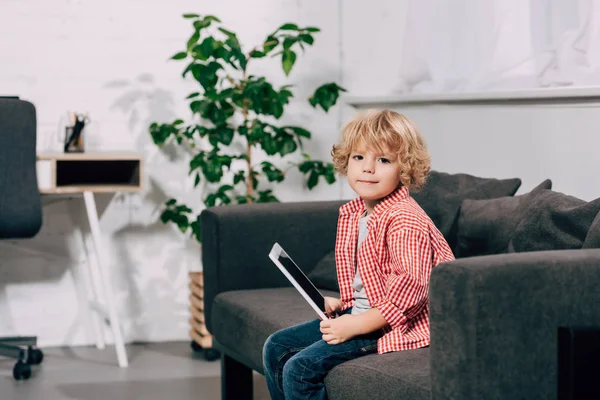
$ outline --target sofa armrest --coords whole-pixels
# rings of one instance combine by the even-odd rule
[[[310,271],[322,257],[334,249],[339,207],[345,202],[339,201],[325,202],[271,203],[224,206],[205,209],[201,214],[202,254],[204,282],[205,313],[207,328],[212,330],[211,310],[214,297],[218,294],[226,291],[291,286],[283,275],[271,261],[268,256],[274,243],[278,242],[305,272]]]
[[[557,394],[557,350],[558,326],[600,326],[600,249],[586,249],[506,254],[462,259],[441,265],[434,269],[431,276],[430,297],[432,399],[534,399],[555,399]]]

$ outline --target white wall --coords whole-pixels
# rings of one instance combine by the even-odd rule
[[[188,270],[200,268],[198,246],[158,219],[162,203],[169,197],[184,199],[192,206],[200,206],[199,194],[187,179],[185,161],[176,151],[161,152],[152,143],[146,128],[151,121],[165,121],[189,116],[183,97],[193,90],[193,85],[180,79],[183,63],[168,61],[169,57],[181,49],[190,33],[190,26],[181,16],[185,11],[216,15],[248,45],[258,43],[271,31],[286,21],[321,27],[314,46],[299,58],[291,76],[291,83],[297,84],[296,97],[283,122],[299,124],[313,131],[314,139],[306,147],[314,157],[327,159],[332,144],[336,141],[343,116],[350,108],[337,107],[328,114],[313,110],[304,99],[321,83],[336,81],[345,86],[361,82],[354,72],[357,64],[342,68],[342,52],[360,65],[353,36],[371,29],[342,27],[343,21],[361,21],[362,9],[374,10],[356,1],[320,1],[302,0],[204,1],[177,0],[166,2],[61,0],[50,2],[38,0],[4,1],[0,3],[0,88],[4,95],[16,94],[36,105],[38,116],[38,147],[40,151],[61,146],[56,135],[66,110],[88,111],[93,121],[88,130],[87,150],[130,150],[142,152],[146,160],[145,190],[139,194],[100,196],[96,199],[106,207],[101,219],[110,266],[109,270],[126,340],[187,340]],[[80,201],[74,200],[45,206],[42,232],[32,240],[0,244],[0,336],[14,334],[38,334],[41,345],[76,345],[94,343],[84,293],[79,289],[78,270],[86,265],[84,247],[75,229],[82,217]],[[275,190],[281,201],[340,198],[342,183],[321,187],[311,192],[300,186],[300,176],[291,174],[286,185]],[[260,63],[255,72],[268,74],[277,84],[285,81],[280,65],[274,60]],[[344,43],[344,34],[353,37],[349,44]],[[369,17],[373,22],[381,16],[373,14]],[[393,22],[388,15],[387,27]]]

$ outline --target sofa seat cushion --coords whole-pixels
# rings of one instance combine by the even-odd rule
[[[389,399],[429,400],[431,395],[430,382],[430,354],[429,347],[414,350],[386,353],[381,355],[373,354],[346,362],[334,368],[328,375],[325,381],[329,400]]]
[[[213,305],[213,335],[218,343],[235,354],[242,356],[241,361],[260,373],[264,373],[262,366],[262,348],[268,336],[277,330],[307,321],[316,317],[315,313],[294,288],[275,288],[224,292],[216,296]],[[379,355],[375,354],[347,362],[334,368],[325,380],[330,400],[338,399],[381,398],[395,398],[428,399],[430,395],[429,366],[429,348]],[[339,296],[337,292],[322,290],[324,296]]]
[[[278,330],[317,318],[316,313],[293,287],[281,288],[246,290],[223,292],[216,296],[213,303],[212,316],[212,334],[220,344],[236,353],[244,356],[243,362],[258,372],[263,373],[262,362],[262,348],[268,336]],[[339,297],[339,294],[331,291],[320,290],[324,296]]]

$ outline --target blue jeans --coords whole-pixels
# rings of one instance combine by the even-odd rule
[[[336,366],[342,363],[377,351],[377,339],[381,336],[381,332],[377,331],[370,334],[356,337],[346,342],[335,345],[328,344],[323,340],[320,330],[320,320],[316,319],[305,323],[280,330],[268,337],[263,348],[263,365],[268,388],[273,400],[284,399],[327,399],[324,380],[328,372]]]

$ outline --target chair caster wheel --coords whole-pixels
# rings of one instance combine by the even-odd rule
[[[208,361],[213,361],[219,358],[220,358],[220,352],[216,350],[211,348],[206,348],[208,349],[204,349],[204,358]]]
[[[30,348],[28,353],[27,364],[33,365],[37,365],[41,363],[44,357],[43,353],[41,350],[34,348]]]
[[[30,378],[31,376],[31,367],[27,364],[23,363],[22,361],[18,361],[15,365],[13,369],[13,376],[15,380],[26,380]]]

